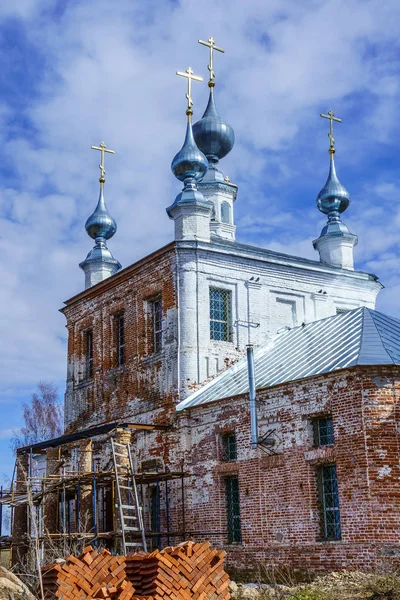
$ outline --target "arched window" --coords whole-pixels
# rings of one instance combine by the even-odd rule
[[[231,221],[231,208],[229,203],[225,201],[221,203],[221,221],[224,223],[230,223]]]

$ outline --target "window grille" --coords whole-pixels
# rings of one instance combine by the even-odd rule
[[[93,376],[93,334],[92,330],[90,330],[86,332],[86,377],[88,378],[92,378]]]
[[[237,460],[237,453],[236,434],[233,432],[228,432],[230,433],[223,434],[221,438],[222,444],[222,460],[226,462],[233,461]]]
[[[241,543],[242,539],[241,532],[240,505],[240,500],[238,478],[235,474],[235,476],[230,476],[225,478],[226,505],[227,511],[227,519],[228,543]]]
[[[152,302],[153,326],[153,338],[154,352],[159,352],[162,348],[162,303],[161,299]]]
[[[332,418],[330,417],[326,417],[324,418],[316,419],[313,421],[314,437],[314,446],[325,446],[334,444],[334,434]]]
[[[125,346],[124,323],[124,316],[125,315],[121,314],[116,316],[115,321],[116,343],[116,365],[119,366],[123,365],[125,362]]]
[[[327,465],[319,467],[318,471],[321,518],[321,527],[322,537],[327,540],[341,540],[341,528],[339,502],[338,487],[336,469],[336,465]]]
[[[230,326],[231,316],[231,293],[229,290],[210,288],[210,337],[212,340],[227,341],[231,341],[231,330]]]

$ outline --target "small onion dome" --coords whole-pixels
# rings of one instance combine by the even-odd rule
[[[231,126],[223,121],[220,116],[216,107],[214,97],[213,89],[211,86],[210,91],[210,95],[207,107],[202,118],[194,124],[193,131],[196,143],[200,149],[207,157],[212,162],[217,162],[228,154],[232,150],[235,140],[234,132]]]
[[[319,193],[317,197],[317,204],[318,208],[322,213],[327,214],[334,212],[342,213],[346,210],[350,202],[350,197],[349,193],[343,185],[339,181],[337,177],[333,157],[333,155],[330,162],[330,169],[327,181],[325,185]]]
[[[93,239],[99,238],[110,239],[115,234],[117,227],[115,220],[109,214],[105,203],[103,186],[101,186],[99,199],[95,210],[91,216],[87,220],[85,224],[85,228],[89,236]]]
[[[184,144],[179,152],[175,156],[171,164],[171,168],[176,178],[182,181],[189,179],[200,180],[204,175],[208,167],[208,163],[206,158],[196,145],[193,135],[192,126],[190,122],[188,122]]]

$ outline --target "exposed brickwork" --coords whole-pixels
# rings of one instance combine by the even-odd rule
[[[102,293],[91,290],[81,299],[70,302],[64,310],[66,316],[69,333],[67,390],[66,395],[66,431],[74,431],[95,424],[143,416],[146,412],[168,406],[176,392],[176,377],[173,372],[177,351],[173,325],[176,306],[174,283],[174,248],[168,247],[151,259],[151,265],[138,263],[135,268],[117,274],[119,284],[114,288],[107,279],[102,285]],[[150,303],[152,299],[162,297],[163,321],[163,351],[154,355],[152,344]],[[125,364],[118,366],[116,362],[116,333],[114,325],[114,315],[124,313],[125,327]],[[85,356],[85,333],[89,328],[93,330],[93,377],[87,378]]]
[[[259,449],[251,450],[248,400],[245,396],[191,409],[191,451],[189,457],[192,472],[198,477],[193,482],[192,520],[191,527],[195,530],[201,527],[216,532],[226,529],[224,477],[237,473],[239,480],[243,545],[227,546],[229,563],[238,567],[249,567],[254,560],[275,564],[290,564],[301,569],[356,567],[371,568],[381,559],[400,555],[400,523],[398,405],[400,386],[400,370],[396,367],[359,367],[351,370],[292,383],[261,391],[258,395],[261,433],[273,427],[277,455],[268,457]],[[341,541],[321,541],[316,469],[320,465],[334,463],[337,467],[342,534]],[[335,439],[334,446],[314,448],[311,422],[314,417],[332,415]],[[237,434],[238,460],[226,463],[221,462],[220,434],[233,429]],[[227,536],[214,536],[213,543],[224,542]]]
[[[332,274],[326,266],[311,267],[289,258],[282,261],[242,246],[234,255],[230,247],[193,242],[179,242],[166,247],[68,301],[64,312],[69,333],[66,420],[68,432],[107,422],[169,423],[169,431],[133,431],[132,446],[136,466],[155,457],[161,471],[189,471],[185,484],[185,513],[180,480],[146,488],[143,500],[145,527],[151,533],[154,529],[154,502],[159,502],[160,539],[149,536],[152,545],[176,543],[189,536],[197,540],[207,540],[227,549],[229,564],[248,568],[256,561],[289,564],[303,569],[312,568],[373,567],[379,557],[398,553],[398,464],[397,399],[400,373],[394,368],[376,367],[355,369],[270,388],[259,393],[260,434],[273,428],[276,455],[270,456],[251,448],[248,400],[246,396],[222,401],[176,415],[176,400],[241,357],[250,338],[255,345],[263,342],[279,328],[335,314],[337,307],[348,308],[365,304],[372,307],[381,284],[363,274],[336,271]],[[321,541],[317,470],[323,464],[337,464],[342,537],[341,541]],[[232,341],[210,340],[209,286],[230,290],[232,301]],[[239,483],[242,543],[228,546],[225,477],[237,474]],[[311,419],[329,414],[334,420],[335,446],[314,449]],[[154,353],[152,301],[162,299],[163,351]],[[105,437],[93,440],[93,458],[101,471],[112,468],[108,441]],[[221,434],[235,430],[239,459],[229,462],[222,461]],[[117,367],[115,315],[125,315],[125,364]],[[93,331],[93,377],[87,377],[85,335],[89,329]],[[62,450],[67,461],[68,448]]]

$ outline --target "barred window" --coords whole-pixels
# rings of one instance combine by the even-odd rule
[[[123,365],[125,362],[125,351],[124,318],[124,314],[122,313],[115,317],[115,326],[116,348],[116,365],[119,366]]]
[[[222,448],[222,459],[224,462],[233,461],[237,460],[237,449],[236,436],[235,432],[229,432],[221,436]]]
[[[231,341],[231,329],[230,325],[231,319],[231,293],[229,290],[210,288],[210,337],[212,340]]]
[[[92,378],[93,376],[93,330],[88,330],[85,335],[86,355],[86,378]]]
[[[331,417],[326,417],[313,420],[314,446],[325,446],[334,444],[334,437],[333,422]]]
[[[226,507],[227,511],[227,519],[228,543],[241,543],[242,539],[241,530],[240,507],[240,501],[238,477],[236,476],[229,476],[225,478]]]
[[[321,518],[321,533],[324,540],[341,540],[341,528],[339,503],[338,486],[336,469],[336,465],[325,465],[318,468],[318,482]]]
[[[162,345],[162,303],[161,299],[152,302],[152,308],[153,330],[153,340],[154,352],[158,352],[161,351]]]

